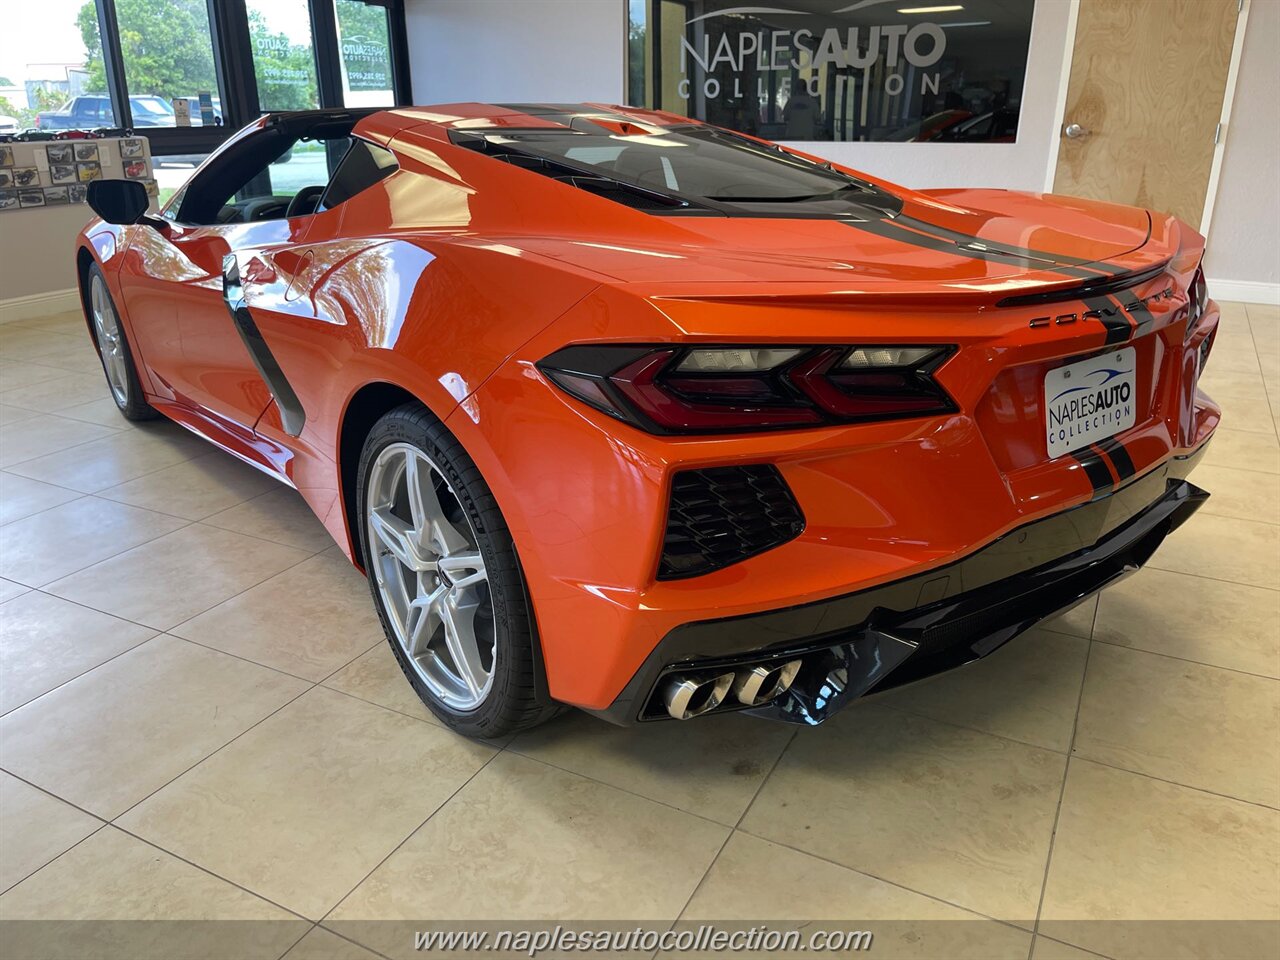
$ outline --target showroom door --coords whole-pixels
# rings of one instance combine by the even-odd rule
[[[1174,214],[1195,228],[1200,226],[1208,190],[1238,15],[1239,0],[1081,0],[1053,192],[1135,205]]]

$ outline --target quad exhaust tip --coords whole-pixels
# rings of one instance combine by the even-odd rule
[[[758,706],[773,700],[789,689],[800,669],[801,659],[779,663],[745,666],[734,672],[676,675],[667,680],[662,689],[662,701],[669,715],[676,720],[687,720],[713,710],[731,697],[744,706]]]
[[[784,693],[791,685],[801,666],[799,659],[778,664],[764,665],[756,665],[739,672],[735,677],[732,687],[732,695],[744,706],[756,706],[769,702]]]
[[[720,674],[677,675],[668,680],[663,689],[663,701],[670,716],[678,720],[686,720],[708,712],[721,704],[729,693],[735,678],[733,671]]]

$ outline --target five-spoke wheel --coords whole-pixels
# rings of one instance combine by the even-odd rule
[[[366,514],[375,580],[399,643],[424,684],[440,699],[457,710],[472,710],[481,703],[490,690],[497,651],[487,574],[477,538],[455,494],[438,467],[413,444],[393,443],[381,449],[369,473]]]

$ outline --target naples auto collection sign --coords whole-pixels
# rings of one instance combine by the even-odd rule
[[[1011,142],[1015,138],[1029,45],[1034,0],[963,0],[954,4],[904,0],[799,0],[774,4],[747,5],[719,0],[656,0],[631,3],[631,55],[645,49],[644,90],[631,90],[633,100],[766,137],[783,140],[889,140]]]

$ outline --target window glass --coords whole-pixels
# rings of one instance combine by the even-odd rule
[[[339,44],[344,106],[389,106],[394,104],[388,14],[386,7],[370,5],[360,0],[334,0]]]
[[[394,154],[383,148],[358,139],[353,139],[350,148],[336,170],[324,196],[323,207],[327,209],[337,206],[388,176],[398,168]]]
[[[598,168],[608,177],[651,189],[669,189],[691,196],[726,201],[790,201],[815,199],[843,194],[852,184],[848,177],[814,164],[805,163],[755,144],[745,138],[711,129],[692,128],[666,129],[652,135],[615,136],[577,132],[505,131],[494,139],[520,152],[570,160],[579,165]]]
[[[349,142],[347,137],[328,140],[297,141],[281,158],[270,164],[267,170],[267,183],[259,186],[268,195],[291,198],[304,188],[318,186],[322,188],[330,181],[331,165],[336,167],[338,159],[345,153]]]
[[[211,125],[221,122],[221,106],[218,91],[207,0],[167,0],[163,4],[150,0],[115,0],[126,86],[128,90],[133,127],[143,131],[150,127],[200,126],[207,122]],[[175,99],[185,101],[187,121],[183,120],[174,104]],[[202,111],[202,97],[207,109]]]
[[[32,128],[55,130],[112,126],[112,112],[108,98],[95,0],[42,0],[38,3],[7,3],[0,21],[0,134],[9,134]]]
[[[307,0],[246,0],[260,109],[265,112],[314,109],[319,107],[317,78],[312,30]]]
[[[892,3],[887,0],[829,0],[745,5],[739,0],[628,0],[628,92],[633,105],[655,107],[777,141],[940,141],[1001,142],[1014,140],[1027,66],[1034,4],[1025,0],[966,0],[962,3]],[[957,123],[998,112],[996,119],[948,132],[944,122]]]

